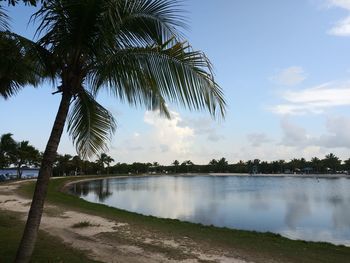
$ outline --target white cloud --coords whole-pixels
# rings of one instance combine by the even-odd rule
[[[293,123],[287,118],[283,118],[280,123],[283,134],[281,145],[292,146],[297,146],[297,147],[301,146],[305,146],[309,144],[309,136],[308,136],[306,131],[304,128]]]
[[[190,150],[192,143],[192,138],[194,134],[194,130],[187,126],[182,127],[178,125],[182,120],[180,116],[177,112],[171,112],[171,120],[160,117],[158,112],[147,111],[144,116],[144,121],[153,127],[152,136],[154,141],[161,145],[162,151],[167,147],[167,150],[172,152],[176,154],[187,154]]]
[[[148,126],[141,130],[125,133],[123,140],[117,140],[111,149],[111,155],[114,156],[117,161],[124,162],[132,162],[136,161],[141,162],[151,162],[156,161],[163,164],[170,164],[173,160],[178,159],[182,160],[189,159],[193,159],[194,134],[194,130],[188,126],[180,125],[182,121],[181,117],[177,112],[171,111],[171,120],[161,117],[159,112],[146,111],[143,117],[143,121]]]
[[[322,135],[318,140],[318,144],[324,147],[331,148],[335,148],[337,147],[342,148],[346,148],[350,149],[350,132],[349,134],[350,126],[350,120],[349,118],[341,117],[329,117],[327,120],[326,125],[326,129],[327,127],[328,134]]]
[[[286,91],[283,96],[283,98],[286,102],[272,107],[271,110],[278,114],[294,114],[317,113],[322,113],[326,110],[333,107],[342,106],[346,106],[350,105],[350,85],[349,81],[344,83],[327,83],[316,87],[308,88],[303,90],[297,91]]]
[[[350,36],[350,15],[348,15],[348,16],[336,22],[334,26],[328,31],[329,34],[337,36]],[[350,0],[328,0],[328,6],[331,7],[336,7],[344,9],[350,11]]]
[[[179,124],[180,127],[190,127],[193,129],[196,136],[206,136],[207,141],[216,142],[223,140],[226,137],[218,133],[218,123],[209,118],[189,118],[187,119],[181,120]]]
[[[247,134],[247,138],[251,145],[251,146],[256,147],[260,147],[262,144],[267,143],[271,141],[265,133],[249,133],[251,134]]]
[[[326,133],[316,136],[309,135],[306,130],[302,127],[294,123],[290,122],[290,120],[284,117],[281,121],[281,127],[283,135],[280,145],[293,146],[298,148],[311,147],[316,147],[321,148],[332,149],[339,148],[350,149],[350,133],[348,132],[350,129],[350,118],[340,117],[328,117],[325,125]]]
[[[279,85],[288,86],[294,86],[299,84],[305,80],[306,79],[306,75],[302,67],[294,66],[293,66],[278,71],[275,75],[270,78],[270,80],[271,80]]]
[[[334,6],[332,7],[339,7],[345,9],[350,10],[350,0],[328,0],[328,6],[330,7]]]
[[[337,36],[350,36],[350,16],[349,16],[345,18],[335,23],[335,24],[328,32],[329,34]]]

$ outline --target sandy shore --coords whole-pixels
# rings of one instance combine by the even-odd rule
[[[65,210],[63,208],[50,204],[45,206],[45,210],[42,218],[41,229],[51,234],[60,238],[71,246],[77,249],[86,251],[86,254],[92,259],[107,263],[118,262],[126,263],[131,262],[139,263],[154,262],[182,262],[186,263],[199,262],[205,262],[242,263],[247,262],[242,259],[232,251],[223,251],[218,248],[206,247],[193,241],[186,237],[175,240],[168,236],[145,229],[134,229],[126,222],[121,222],[117,219],[111,220],[101,217],[87,214],[75,211]],[[25,221],[31,200],[22,197],[16,194],[16,190],[21,182],[15,182],[8,184],[0,185],[0,209],[12,211],[21,213],[21,218]],[[85,221],[89,222],[90,226],[81,228],[75,228],[71,226],[78,224]]]

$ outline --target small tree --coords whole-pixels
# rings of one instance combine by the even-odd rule
[[[22,169],[21,171],[22,166],[29,166],[38,164],[40,158],[40,154],[39,152],[34,146],[30,145],[28,141],[20,141],[22,142],[17,143],[14,151],[11,155],[11,163],[16,167],[17,171],[17,176],[19,179],[22,178]]]
[[[12,138],[12,134],[10,133],[6,133],[8,134],[3,134],[0,138],[0,168],[2,168],[10,166],[11,162],[12,155],[13,155],[16,149],[16,141]]]

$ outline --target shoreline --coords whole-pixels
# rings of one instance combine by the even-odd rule
[[[191,173],[186,174],[151,174],[137,175],[114,176],[110,176],[99,178],[94,177],[90,179],[86,179],[74,181],[65,184],[61,190],[64,193],[75,196],[81,199],[94,204],[102,204],[115,209],[121,210],[132,213],[136,215],[143,216],[151,216],[160,219],[175,220],[188,223],[214,227],[219,229],[223,229],[227,228],[232,230],[243,231],[255,232],[265,234],[273,234],[281,236],[295,241],[328,243],[337,246],[345,246],[350,248],[350,241],[346,242],[342,242],[336,239],[330,240],[305,239],[283,232],[265,231],[261,231],[249,229],[240,229],[228,226],[221,226],[213,224],[206,223],[196,222],[174,218],[163,217],[150,214],[144,214],[139,212],[131,211],[125,208],[119,208],[115,206],[97,202],[89,201],[71,192],[69,188],[73,185],[83,182],[87,182],[103,180],[108,179],[118,179],[149,178],[153,177],[154,178],[167,176],[174,177],[236,177],[259,178],[259,177],[266,178],[297,178],[318,179],[322,180],[323,179],[339,179],[343,178],[350,179],[350,177],[345,177],[338,174],[328,174],[322,177],[317,177],[316,174],[310,174],[306,176],[300,174],[297,176],[286,176],[283,174],[278,174],[274,175],[268,174],[261,175],[239,174],[231,174],[215,173],[209,174]]]
[[[90,203],[70,194],[62,192],[67,186],[78,181],[104,179],[108,177],[68,177],[51,180],[45,209],[46,223],[45,231],[61,238],[72,247],[80,250],[86,247],[91,248],[91,252],[85,252],[90,258],[103,262],[110,262],[110,258],[124,259],[116,262],[233,262],[241,263],[246,262],[300,262],[301,257],[306,262],[347,262],[350,257],[350,248],[343,246],[338,246],[322,242],[311,242],[289,239],[276,234],[268,233],[259,233],[251,231],[244,231],[208,226],[171,219],[163,219],[150,216],[146,216],[98,204]],[[105,223],[102,224],[102,229],[93,226],[86,229],[73,229],[68,226],[83,216],[95,226],[96,217],[103,222],[108,222],[111,232],[101,232]],[[12,190],[12,195],[16,195],[17,200],[23,198],[21,207],[28,204],[28,199],[34,188],[34,183],[29,181],[23,181],[16,190]],[[10,199],[6,204],[8,208],[14,208],[15,201],[11,201],[11,197],[2,195],[4,199]],[[98,231],[91,236],[84,237],[84,232]],[[12,184],[0,184],[0,197],[3,186]],[[68,221],[58,225],[57,220]],[[52,205],[56,209],[60,212],[53,212]]]
[[[240,177],[273,177],[304,178],[343,178],[350,179],[350,174],[260,174],[238,173],[175,173],[158,173],[156,174],[145,173],[141,174],[133,174],[121,175],[123,174],[107,175],[109,176],[103,175],[91,176],[91,179],[87,179],[85,175],[79,176],[52,177],[52,179],[67,178],[84,178],[86,179],[79,180],[74,182],[80,182],[84,181],[104,179],[115,178],[125,178],[129,177],[132,178],[151,177],[174,176],[186,177],[201,176],[220,176],[225,177],[223,176]],[[67,184],[72,184],[72,182]]]

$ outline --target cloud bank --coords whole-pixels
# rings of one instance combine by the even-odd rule
[[[328,31],[329,34],[337,36],[350,36],[350,0],[328,0],[328,6],[331,7],[336,7],[344,9],[348,11],[349,15],[346,17],[336,22],[332,28]]]
[[[272,112],[279,114],[291,114],[289,115],[312,113],[323,113],[327,109],[334,107],[341,106],[350,106],[350,82],[345,82],[343,83],[326,83],[315,87],[307,88],[302,90],[296,91],[287,90],[282,96],[282,97],[285,102],[271,107]]]

